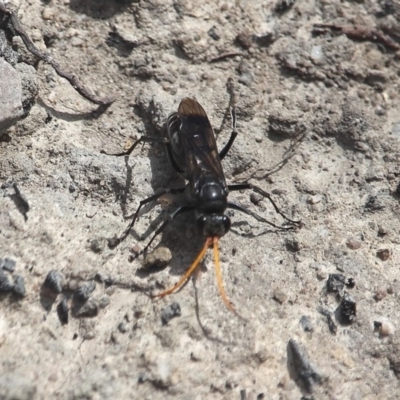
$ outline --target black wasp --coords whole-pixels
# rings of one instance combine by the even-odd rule
[[[205,244],[193,263],[181,279],[173,287],[155,296],[163,297],[173,292],[183,285],[193,272],[204,256],[209,247],[213,246],[218,288],[225,305],[231,310],[235,310],[224,292],[218,249],[218,240],[230,230],[231,222],[229,217],[224,213],[228,208],[240,211],[274,227],[280,229],[293,229],[300,221],[294,221],[286,217],[278,208],[268,193],[257,187],[247,183],[227,186],[221,162],[229,151],[237,135],[236,124],[236,114],[233,99],[231,99],[230,110],[232,122],[232,132],[229,140],[222,150],[218,152],[215,136],[211,125],[206,113],[201,105],[194,99],[184,98],[178,108],[178,112],[170,115],[167,121],[168,138],[159,138],[143,136],[139,139],[125,152],[109,155],[120,156],[128,156],[139,143],[161,141],[165,144],[169,161],[173,167],[188,183],[182,188],[168,188],[146,199],[142,200],[129,226],[117,243],[126,238],[138,217],[142,207],[168,193],[185,195],[185,204],[172,212],[156,231],[150,242],[146,245],[145,250],[149,247],[157,235],[161,233],[169,222],[179,215],[194,210],[197,228],[206,238]],[[228,195],[230,191],[253,189],[269,199],[275,209],[289,224],[278,226],[258,215],[234,203],[228,201]]]

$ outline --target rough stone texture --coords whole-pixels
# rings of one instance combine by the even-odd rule
[[[19,72],[22,86],[22,103],[24,111],[24,115],[28,113],[33,105],[39,89],[38,85],[37,80],[36,70],[31,66],[22,62],[15,65],[15,69]]]
[[[0,132],[4,131],[21,118],[24,112],[22,104],[22,89],[20,76],[14,68],[2,58],[0,58]]]
[[[38,66],[41,102],[34,104],[27,118],[18,122],[0,143],[0,256],[17,260],[15,273],[25,278],[26,297],[16,300],[11,293],[0,293],[0,388],[9,390],[9,375],[26,382],[14,388],[28,388],[26,398],[53,399],[239,399],[244,390],[249,398],[286,399],[311,398],[289,373],[287,349],[290,338],[301,344],[322,380],[312,386],[315,399],[397,399],[399,391],[400,363],[399,323],[400,263],[399,239],[400,125],[399,54],[375,42],[354,40],[342,34],[312,34],[313,23],[359,23],[369,27],[390,23],[395,34],[399,16],[388,1],[296,1],[275,10],[279,2],[163,0],[141,1],[48,1],[20,1],[19,14],[34,42],[45,46],[63,67],[73,72],[97,94],[117,94],[119,99],[104,112],[86,101],[42,62]],[[108,240],[122,235],[141,200],[166,187],[180,187],[183,183],[169,164],[163,147],[157,143],[138,146],[128,159],[100,154],[101,149],[116,153],[140,135],[164,135],[166,118],[185,96],[195,97],[203,105],[213,126],[219,129],[228,105],[227,81],[230,76],[236,87],[238,136],[223,163],[228,184],[249,180],[269,192],[284,214],[302,220],[302,228],[294,232],[278,232],[242,213],[230,209],[233,230],[220,240],[221,264],[226,292],[240,316],[227,311],[217,290],[211,249],[192,280],[176,293],[158,301],[149,297],[173,285],[196,257],[205,240],[197,235],[193,215],[189,213],[173,220],[148,251],[163,246],[170,249],[172,257],[164,271],[142,270],[142,255],[129,262],[135,245],[143,249],[175,200],[169,198],[145,207],[129,237],[113,250],[107,246]],[[326,282],[331,274],[343,274],[345,288],[356,305],[356,316],[346,325],[337,320],[340,299],[336,293],[327,293]],[[229,199],[277,224],[284,223],[267,199],[250,198],[251,192],[233,191]],[[40,290],[50,270],[62,272],[66,282],[60,295],[45,302]],[[98,276],[84,316],[75,317],[73,291]],[[29,203],[29,211],[23,214],[4,185],[11,178]],[[162,325],[161,311],[174,301],[180,304],[181,316]],[[217,139],[220,150],[230,137],[229,117]],[[348,238],[355,238],[361,244],[358,249],[347,248]],[[376,254],[386,248],[391,256],[384,260]],[[61,321],[56,310],[61,301],[65,302]],[[296,144],[296,131],[305,137]],[[348,317],[353,317],[352,308],[345,308]],[[65,324],[68,307],[72,309]]]

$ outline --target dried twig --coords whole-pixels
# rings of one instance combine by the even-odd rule
[[[376,28],[362,25],[349,25],[327,24],[314,24],[314,33],[322,33],[329,29],[329,30],[338,32],[344,34],[352,39],[361,40],[366,40],[374,42],[378,42],[390,49],[395,51],[400,50],[400,45],[391,38],[390,36],[386,35],[380,30]]]
[[[108,105],[115,101],[116,97],[112,96],[101,98],[95,95],[82,85],[76,76],[65,71],[61,67],[51,56],[37,48],[29,37],[19,20],[15,12],[5,6],[4,3],[0,2],[0,12],[8,16],[15,31],[21,38],[28,50],[39,59],[52,66],[58,75],[68,80],[71,85],[81,96],[95,104],[102,105]]]

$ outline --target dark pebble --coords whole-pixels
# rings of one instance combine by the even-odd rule
[[[329,276],[327,282],[327,291],[330,293],[340,293],[342,292],[347,281],[345,276],[341,274],[329,274]]]
[[[104,281],[105,286],[108,287],[112,286],[114,284],[114,280],[111,278],[106,278]]]
[[[0,292],[8,292],[12,291],[14,286],[8,273],[7,273],[0,269]]]
[[[65,279],[64,275],[60,272],[56,270],[51,270],[47,275],[44,284],[45,287],[58,294],[62,292],[65,283]]]
[[[316,372],[314,368],[311,364],[309,360],[308,356],[305,350],[294,339],[290,339],[288,343],[287,350],[289,372],[292,379],[308,393],[311,393],[315,384],[321,384],[322,380],[321,376]]]
[[[3,258],[5,259],[0,259],[0,268],[9,272],[13,272],[15,271],[16,261],[12,259],[8,258]]]
[[[126,333],[128,330],[128,324],[125,322],[120,322],[118,326],[118,330],[122,333]]]
[[[355,287],[355,282],[354,278],[349,278],[346,283],[346,286],[351,289]]]
[[[163,308],[161,312],[161,318],[163,325],[166,325],[173,318],[181,316],[181,308],[179,304],[180,303],[174,302],[169,305]]]
[[[295,0],[279,0],[275,5],[275,11],[279,13],[281,13],[285,12],[292,7],[295,2]]]
[[[57,313],[60,321],[62,325],[68,324],[69,320],[69,309],[67,299],[68,298],[64,297],[57,306]]]
[[[302,316],[300,320],[300,324],[304,331],[307,332],[312,332],[313,330],[313,328],[311,320],[309,316]]]
[[[87,301],[92,293],[95,289],[96,285],[94,281],[90,281],[85,283],[74,292],[74,301],[80,302],[82,303]]]
[[[376,196],[374,196],[370,195],[367,199],[365,206],[365,210],[369,212],[379,211],[385,209],[385,205],[381,199]]]
[[[327,317],[328,325],[330,332],[335,335],[337,334],[337,326],[333,319],[332,315],[328,315]]]
[[[99,238],[94,238],[96,239],[92,239],[90,243],[90,249],[95,253],[100,253],[104,250],[105,246],[105,243],[103,239]]]
[[[286,247],[289,252],[295,253],[299,251],[300,251],[300,243],[295,239],[286,239],[285,242]]]
[[[25,297],[26,295],[26,290],[24,277],[20,275],[16,275],[14,278],[14,283],[13,292],[16,296],[21,297]]]
[[[388,260],[391,254],[391,253],[389,249],[381,249],[377,251],[376,255],[383,261],[384,261]]]
[[[91,298],[81,307],[76,311],[76,317],[94,317],[98,315],[99,308],[96,301],[92,298]]]
[[[343,296],[340,304],[338,308],[338,314],[339,320],[342,324],[346,324],[347,325],[351,324],[355,321],[356,315],[356,303],[352,297],[347,293],[345,292]]]
[[[120,242],[120,238],[119,238],[115,236],[113,238],[107,239],[108,245],[108,246],[110,249],[114,249]]]

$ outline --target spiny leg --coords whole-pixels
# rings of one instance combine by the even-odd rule
[[[229,299],[227,297],[226,293],[224,289],[221,269],[219,256],[218,245],[218,237],[214,237],[213,240],[214,262],[215,262],[216,274],[218,288],[223,301],[228,309],[233,312],[237,312],[236,311]]]
[[[300,220],[296,221],[289,218],[286,215],[282,213],[270,195],[270,194],[265,191],[257,186],[247,183],[243,183],[245,184],[228,185],[228,190],[230,191],[234,191],[252,189],[256,192],[260,194],[269,200],[273,206],[276,212],[280,215],[286,220],[294,225],[298,225],[302,222]],[[247,212],[247,210],[245,211],[241,208],[235,208],[239,211],[241,211],[249,214],[255,216],[252,214]],[[235,207],[230,207],[233,208]]]
[[[101,150],[100,153],[112,156],[118,156],[116,157],[125,156],[129,156],[139,143],[149,142],[150,143],[155,142],[168,143],[168,139],[166,138],[158,137],[146,136],[142,136],[135,142],[131,145],[129,149],[123,152],[117,153],[109,153],[104,150]]]
[[[169,188],[159,193],[157,193],[145,199],[140,201],[139,205],[133,217],[131,222],[128,227],[124,232],[116,241],[116,242],[113,247],[117,245],[126,239],[134,225],[139,216],[140,211],[143,206],[151,202],[156,200],[164,195],[169,193],[176,194],[183,193],[185,189],[186,188],[181,188],[173,189]]]
[[[153,296],[153,297],[157,297],[162,298],[172,293],[178,289],[187,281],[203,258],[208,248],[212,243],[212,238],[207,238],[207,239],[202,249],[192,264],[181,279],[172,287],[158,294]]]
[[[270,201],[274,208],[276,212],[289,222],[295,225],[298,225],[302,222],[299,220],[293,220],[289,218],[284,214],[282,213],[276,204],[273,200],[269,193],[268,193],[262,189],[257,186],[253,185],[250,185],[253,190],[258,193],[265,197]]]
[[[250,210],[244,208],[234,203],[228,202],[227,208],[236,210],[244,213],[251,216],[261,222],[266,223],[273,227],[278,229],[285,230],[293,229],[292,225],[288,227],[284,226],[280,226],[273,223],[264,218]]]
[[[165,228],[172,219],[181,214],[193,210],[193,207],[183,206],[182,206],[168,216],[168,217],[156,231],[151,239],[145,247],[141,253],[145,253],[149,247],[155,239]]]
[[[231,134],[230,138],[228,142],[220,152],[219,155],[220,160],[221,160],[226,156],[238,134],[237,132],[236,125],[236,97],[234,93],[233,88],[231,89],[229,107],[231,118],[232,131]]]

